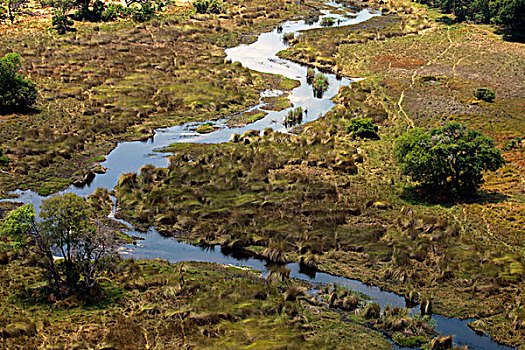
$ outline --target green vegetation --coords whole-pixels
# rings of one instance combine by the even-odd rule
[[[60,11],[53,15],[52,19],[52,23],[53,27],[57,32],[57,33],[61,35],[65,34],[70,31],[74,31],[76,30],[72,27],[74,23],[68,16],[64,11]]]
[[[284,33],[283,36],[283,41],[287,42],[294,39],[295,35],[294,33]]]
[[[205,123],[197,127],[195,131],[203,134],[212,132],[216,130],[216,127],[212,124],[214,123]]]
[[[182,123],[222,119],[239,113],[259,103],[260,92],[267,89],[294,89],[300,82],[275,75],[258,74],[237,64],[225,62],[224,48],[239,44],[245,36],[269,30],[282,21],[301,12],[298,6],[279,0],[269,5],[261,0],[229,1],[225,5],[229,15],[218,18],[211,31],[210,22],[197,19],[192,7],[168,5],[162,12],[163,20],[156,19],[137,25],[128,20],[106,23],[75,22],[76,34],[59,35],[55,30],[49,31],[50,23],[44,20],[31,30],[31,20],[21,22],[9,28],[10,34],[0,37],[1,58],[9,50],[22,54],[25,71],[38,86],[39,96],[30,117],[19,113],[2,119],[3,126],[0,130],[0,144],[6,155],[11,159],[9,173],[0,173],[0,194],[22,187],[37,191],[47,182],[53,183],[45,187],[55,191],[62,189],[54,179],[61,178],[81,183],[93,166],[90,159],[97,155],[109,153],[118,141],[143,139],[149,137],[154,129]],[[139,9],[141,4],[132,4],[130,8]],[[242,18],[248,16],[257,16],[252,19]],[[27,36],[28,30],[35,35]],[[279,17],[271,16],[279,12]]]
[[[329,27],[334,25],[335,23],[335,22],[334,18],[330,17],[325,17],[321,20],[320,25],[324,27]]]
[[[303,111],[302,107],[297,107],[297,108],[290,110],[287,114],[283,123],[286,127],[288,127],[293,126],[302,122],[303,116]]]
[[[136,22],[146,22],[152,20],[155,16],[157,9],[154,4],[150,1],[146,1],[141,4],[141,5],[139,9],[134,11],[132,15],[133,20]]]
[[[262,107],[266,110],[279,111],[292,107],[291,101],[289,99],[287,95],[283,95],[285,96],[269,97],[265,97],[261,100],[266,104]]]
[[[12,112],[22,112],[26,109],[34,105],[37,95],[37,90],[34,82],[26,78],[18,72],[22,69],[21,56],[16,53],[8,53],[2,58],[0,58],[0,108],[1,114]]]
[[[453,196],[458,195],[473,195],[483,181],[483,172],[487,170],[494,171],[502,167],[505,162],[498,149],[494,147],[493,140],[474,130],[470,130],[457,123],[450,123],[443,127],[433,129],[428,132],[420,128],[408,132],[396,140],[395,154],[403,173],[410,176],[416,181],[420,182],[423,187],[435,193],[439,191]]]
[[[307,70],[307,83],[311,85],[315,77],[315,70],[314,68],[308,67]]]
[[[4,150],[0,149],[0,167],[5,167],[9,165],[10,161],[9,157],[3,154],[3,151]]]
[[[229,119],[226,124],[230,127],[241,127],[255,122],[263,118],[267,115],[267,112],[258,109],[248,112],[244,112]],[[277,108],[277,106],[274,107]]]
[[[312,83],[312,87],[314,92],[314,95],[319,98],[321,98],[324,92],[328,89],[329,85],[329,82],[327,77],[322,73],[317,73],[314,78]]]
[[[496,96],[495,92],[488,88],[478,88],[474,93],[474,95],[477,99],[482,100],[488,102],[492,102],[495,100]]]
[[[225,7],[222,1],[223,0],[196,0],[192,2],[192,3],[198,13],[202,13],[203,14],[207,13],[218,14],[222,13],[225,11]]]
[[[350,120],[350,124],[348,127],[348,131],[352,133],[356,136],[361,138],[376,139],[380,139],[377,133],[379,129],[377,125],[373,121],[371,118],[365,118],[355,117]]]
[[[4,16],[7,16],[11,22],[11,23],[15,23],[15,19],[22,11],[23,7],[27,5],[27,0],[3,0],[1,1],[0,2],[0,19],[1,21]]]
[[[525,40],[525,0],[477,0],[473,1],[465,0],[415,0],[418,2],[430,5],[441,9],[447,13],[454,13],[457,21],[475,21],[481,23],[491,23],[502,26],[507,33],[513,36],[517,39]]]
[[[41,286],[42,281],[34,266],[23,262],[31,255],[21,252],[15,255],[10,253],[9,262],[0,269],[0,307],[4,310],[0,316],[0,331],[3,347],[10,349],[22,347],[85,348],[107,348],[130,349],[152,347],[165,349],[190,347],[199,348],[233,348],[238,349],[261,348],[274,349],[286,344],[291,348],[312,349],[329,348],[390,349],[391,345],[380,332],[369,328],[365,319],[345,311],[345,318],[320,300],[305,293],[310,285],[288,279],[278,281],[275,272],[270,279],[265,279],[250,271],[214,264],[189,262],[173,264],[160,260],[120,260],[114,270],[101,275],[99,286],[91,293],[77,293],[66,298],[45,293]],[[326,301],[328,297],[323,291],[321,298]],[[336,293],[343,297],[342,290]]]
[[[88,290],[94,289],[98,282],[98,277],[102,269],[108,268],[108,262],[116,256],[117,242],[111,229],[100,220],[92,220],[94,212],[88,201],[73,194],[65,194],[43,201],[40,214],[41,221],[36,222],[34,209],[31,204],[26,204],[15,210],[2,221],[0,228],[0,242],[6,242],[15,247],[24,247],[34,254],[37,260],[37,266],[41,267],[50,287],[60,293],[68,294],[78,288],[82,276],[82,285]],[[55,252],[59,252],[63,258],[59,263],[54,257]],[[64,293],[64,286],[68,288]]]

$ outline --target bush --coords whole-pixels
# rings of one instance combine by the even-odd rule
[[[53,27],[58,33],[58,34],[62,35],[69,31],[74,31],[76,30],[72,27],[74,22],[63,12],[62,11],[53,15],[52,19],[52,23]]]
[[[302,107],[297,107],[297,108],[290,110],[287,115],[283,123],[286,127],[293,126],[293,125],[301,123],[303,118],[303,111]]]
[[[315,77],[315,72],[314,68],[308,67],[307,70],[307,76],[306,74],[307,82],[308,84],[312,84],[313,81]]]
[[[501,0],[497,1],[492,1],[489,3],[491,16],[491,21],[497,25],[501,25],[506,33],[516,39],[521,41],[525,40],[525,0]]]
[[[133,9],[128,7],[129,8],[127,8],[120,4],[110,3],[106,8],[102,14],[102,21],[113,21],[117,19],[118,18],[126,18],[132,15],[133,11]]]
[[[20,55],[16,53],[10,53],[0,59],[0,113],[19,112],[35,104],[37,94],[37,90],[34,83],[29,79],[18,73],[22,68]]]
[[[501,167],[505,162],[499,150],[495,147],[492,139],[486,137],[476,130],[470,130],[457,123],[450,123],[443,127],[433,129],[428,132],[421,128],[416,128],[398,138],[395,145],[395,155],[403,173],[410,176],[416,181],[420,182],[423,188],[435,192],[440,192],[454,196],[463,196],[472,194],[483,181],[483,171],[487,170],[494,171]]]
[[[0,149],[0,167],[4,167],[8,165],[9,165],[10,159],[5,155],[3,155],[3,151],[4,150]]]
[[[324,27],[334,26],[335,22],[334,18],[330,17],[324,17],[321,21],[320,25]]]
[[[201,14],[209,13],[218,14],[223,13],[225,12],[225,8],[223,2],[220,0],[195,0],[192,4],[198,13],[203,13]]]
[[[347,130],[352,133],[356,136],[362,138],[375,139],[379,139],[378,133],[378,126],[374,124],[371,118],[365,118],[355,117],[350,120],[350,125]]]
[[[133,20],[137,22],[146,22],[154,18],[156,10],[155,6],[150,1],[143,3],[140,8],[140,9],[135,10],[132,15]]]
[[[77,12],[72,15],[73,19],[80,21],[101,22],[105,11],[105,5],[101,0],[97,0],[93,3],[92,10],[89,6],[90,1],[85,1]]]
[[[329,85],[329,83],[328,79],[324,74],[320,73],[319,73],[315,75],[312,85],[314,93],[314,96],[321,98],[324,92],[328,89]]]
[[[496,96],[495,92],[488,88],[478,88],[474,93],[474,95],[477,99],[482,100],[488,102],[492,102],[494,101]]]

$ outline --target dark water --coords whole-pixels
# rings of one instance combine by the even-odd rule
[[[121,174],[128,172],[137,172],[143,165],[152,164],[157,167],[165,167],[168,163],[166,155],[153,151],[175,142],[216,143],[228,141],[231,135],[255,129],[262,130],[269,127],[277,131],[287,131],[282,122],[289,110],[278,112],[269,110],[266,117],[245,127],[229,128],[225,126],[225,119],[213,123],[222,129],[201,136],[193,131],[200,123],[193,123],[156,130],[155,137],[146,141],[122,142],[109,154],[101,165],[107,168],[107,173],[96,176],[91,183],[81,188],[72,186],[60,193],[71,192],[85,197],[98,188],[114,189]],[[227,57],[233,62],[239,62],[246,67],[256,71],[283,75],[288,78],[299,80],[302,84],[292,91],[289,97],[294,106],[308,111],[303,118],[303,123],[314,120],[334,107],[331,98],[336,95],[340,87],[348,85],[357,79],[340,78],[332,74],[325,74],[329,81],[329,88],[320,99],[315,97],[311,88],[306,81],[306,67],[277,57],[277,52],[286,49],[287,45],[282,40],[283,33],[298,33],[299,31],[320,28],[320,20],[313,24],[308,24],[301,20],[285,22],[282,26],[282,31],[276,29],[270,32],[261,34],[253,44],[240,46],[226,50]],[[218,246],[204,249],[161,237],[152,227],[147,235],[132,231],[132,235],[144,237],[139,245],[122,247],[122,256],[147,259],[162,258],[171,262],[188,261],[200,261],[245,266],[259,270],[265,276],[268,272],[267,262],[252,257],[235,255],[223,250]],[[334,283],[345,286],[368,296],[383,307],[388,305],[406,307],[405,299],[397,294],[385,291],[373,286],[368,286],[358,281],[319,272],[303,272],[298,264],[287,264],[291,271],[290,277],[305,279],[315,283],[329,284]],[[473,320],[462,320],[433,315],[438,331],[445,335],[454,334],[456,345],[467,345],[473,349],[510,349],[494,342],[488,336],[479,336],[466,325]],[[334,18],[337,26],[344,26],[360,23],[380,14],[363,10],[354,15],[345,16],[324,11],[323,17],[329,16]],[[43,197],[32,191],[17,191],[18,201],[34,204],[37,214]],[[260,97],[280,95],[282,91],[264,91]],[[332,2],[328,4],[340,9],[345,8]],[[261,104],[250,109],[263,108]]]

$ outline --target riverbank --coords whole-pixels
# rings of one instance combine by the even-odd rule
[[[281,83],[281,77],[256,73],[225,61],[224,49],[252,40],[257,34],[271,29],[286,19],[311,13],[312,9],[300,7],[293,2],[277,1],[268,6],[266,2],[256,1],[228,1],[225,14],[220,16],[197,14],[191,6],[173,6],[150,22],[138,24],[131,21],[102,23],[76,22],[77,32],[59,35],[51,29],[50,19],[25,20],[13,25],[3,25],[0,37],[0,57],[11,51],[20,54],[26,75],[36,83],[39,93],[35,110],[26,115],[17,114],[0,116],[0,146],[11,162],[0,170],[0,194],[5,197],[9,191],[16,189],[30,189],[45,195],[59,191],[74,183],[82,183],[96,172],[100,156],[108,154],[119,141],[148,139],[156,128],[190,122],[220,119],[242,111],[258,103],[260,92],[269,88],[290,89],[290,83]]]
[[[478,199],[457,204],[440,203],[440,199],[420,198],[407,178],[400,175],[391,155],[393,138],[414,125],[429,126],[449,120],[459,121],[493,136],[500,147],[523,133],[522,92],[518,77],[523,69],[523,45],[505,42],[490,32],[490,27],[465,24],[444,24],[440,14],[419,6],[414,9],[393,7],[389,14],[354,27],[310,31],[296,39],[293,47],[280,55],[350,76],[367,75],[368,81],[340,92],[334,112],[313,123],[298,138],[269,134],[261,138],[249,136],[248,146],[238,145],[203,146],[187,152],[182,145],[173,146],[174,156],[167,174],[148,184],[142,184],[140,176],[134,188],[123,187],[119,198],[124,218],[133,218],[138,227],[153,224],[167,232],[182,232],[187,240],[243,248],[275,260],[289,261],[310,260],[323,270],[356,279],[395,291],[417,301],[432,300],[435,311],[448,316],[480,319],[471,326],[493,336],[502,343],[518,346],[524,342],[522,302],[519,291],[523,289],[523,219],[522,148],[509,148],[504,151],[508,164],[502,171],[489,175]],[[370,116],[382,125],[379,141],[354,141],[344,132],[346,120],[355,115]],[[491,104],[474,100],[472,90],[486,85],[497,91],[500,100]],[[357,163],[358,175],[348,170],[343,175],[333,169],[331,159],[348,160],[351,169],[360,154],[363,163]],[[168,195],[156,205],[153,198],[133,196],[135,192]],[[514,69],[503,79],[501,74],[510,63]],[[239,168],[226,167],[234,158]],[[163,187],[177,187],[178,191],[164,191]],[[354,155],[349,151],[348,144],[356,146]],[[307,53],[315,53],[314,61]],[[186,164],[185,158],[195,162]]]
[[[104,275],[99,288],[89,295],[77,294],[62,300],[56,300],[42,289],[41,276],[35,268],[20,260],[14,259],[0,270],[0,307],[3,311],[0,317],[1,349],[30,348],[79,348],[102,349],[173,348],[193,347],[200,348],[274,348],[284,344],[294,348],[332,348],[387,349],[391,346],[381,333],[370,329],[364,316],[356,316],[344,320],[320,298],[313,298],[305,292],[309,285],[291,280],[270,283],[254,272],[215,264],[185,262],[171,265],[164,261],[140,261],[126,260],[119,262],[113,274]]]
[[[337,274],[359,279],[400,293],[417,303],[431,300],[435,311],[452,316],[481,318],[473,326],[508,344],[520,345],[523,341],[521,289],[524,281],[518,268],[523,254],[523,203],[519,185],[519,148],[510,149],[506,156],[512,162],[503,172],[491,175],[487,186],[497,182],[496,193],[485,192],[480,199],[472,203],[438,205],[421,199],[415,191],[410,190],[411,183],[399,173],[390,153],[393,138],[413,125],[432,125],[414,118],[418,98],[432,96],[437,107],[422,112],[429,122],[448,102],[445,92],[456,91],[442,81],[456,81],[445,76],[447,70],[455,72],[473,65],[469,60],[478,56],[477,50],[451,61],[447,55],[470,41],[467,37],[453,36],[471,25],[446,26],[433,20],[437,13],[418,7],[418,11],[395,7],[395,11],[352,28],[310,31],[292,42],[296,45],[281,55],[351,76],[358,73],[369,76],[365,82],[340,90],[334,110],[318,121],[297,128],[298,136],[266,131],[263,137],[250,133],[237,139],[240,143],[209,145],[173,145],[170,149],[174,154],[167,169],[144,168],[140,176],[124,175],[117,191],[119,216],[130,220],[139,228],[154,225],[162,231],[198,244],[208,243],[249,250],[274,261],[297,261]],[[491,104],[468,100],[469,84],[453,101],[468,102],[459,116],[473,106],[482,110],[480,120],[489,119],[494,111],[508,113],[513,120],[519,117],[520,99],[504,94],[501,103]],[[348,132],[349,120],[353,116],[370,117],[380,125],[380,141],[357,140]],[[486,74],[491,77],[505,62],[502,56],[486,67]],[[430,57],[424,63],[412,56],[398,56],[412,49]],[[493,129],[506,136],[506,124],[498,120]],[[490,37],[487,52],[500,45],[499,38]],[[518,73],[521,67],[519,46],[513,60]],[[433,76],[420,68],[439,69]],[[519,134],[520,122],[508,130]],[[375,57],[390,50],[393,57]],[[232,65],[240,75],[244,70],[239,65]],[[419,17],[410,22],[413,12]],[[520,86],[512,85],[519,92]]]

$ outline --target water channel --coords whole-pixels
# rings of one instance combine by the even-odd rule
[[[275,54],[288,47],[283,38],[283,33],[295,33],[300,36],[300,31],[322,28],[321,21],[323,17],[333,17],[336,26],[346,26],[358,24],[381,14],[365,9],[355,13],[343,6],[334,2],[327,2],[334,10],[323,10],[319,19],[313,23],[307,23],[303,20],[288,21],[272,31],[259,35],[257,41],[251,44],[243,45],[226,50],[227,59],[259,72],[279,74],[291,79],[299,80],[301,85],[290,92],[289,98],[293,105],[309,112],[304,115],[303,123],[314,120],[334,107],[332,99],[337,93],[340,87],[348,85],[355,79],[342,78],[332,74],[325,74],[329,81],[329,88],[320,99],[315,96],[306,79],[307,67],[290,61],[278,58]],[[271,111],[262,119],[243,127],[228,128],[223,119],[212,123],[221,128],[211,133],[201,135],[193,131],[200,123],[192,123],[155,130],[155,137],[144,141],[120,142],[101,165],[107,168],[107,172],[96,176],[91,183],[83,187],[73,186],[59,193],[71,192],[81,196],[87,196],[99,188],[114,189],[121,174],[128,172],[137,172],[143,165],[151,164],[157,167],[165,167],[169,163],[165,154],[153,151],[175,142],[214,143],[227,142],[232,134],[256,129],[260,131],[268,127],[278,131],[287,132],[286,127],[281,123],[289,110],[279,111]],[[269,272],[266,262],[254,257],[235,254],[222,250],[220,246],[201,248],[162,237],[153,227],[146,233],[136,232],[128,223],[130,235],[143,237],[139,244],[122,247],[122,256],[127,257],[151,259],[160,258],[171,262],[190,261],[201,261],[249,267],[261,271],[263,276]],[[302,271],[298,263],[293,263],[286,266],[291,270],[290,277],[304,279],[316,284],[328,284],[337,283],[364,294],[383,307],[387,305],[407,307],[405,299],[397,294],[385,291],[373,286],[368,286],[359,281],[320,272]],[[459,346],[467,345],[471,349],[511,349],[492,341],[489,336],[476,334],[467,324],[472,321],[433,315],[437,331],[444,335],[454,335],[454,343]],[[12,192],[18,196],[16,201],[33,204],[38,214],[40,203],[45,198],[32,191],[17,191]],[[279,95],[281,91],[263,91],[261,97]],[[264,109],[264,103],[250,109]],[[412,312],[418,311],[416,306]]]

